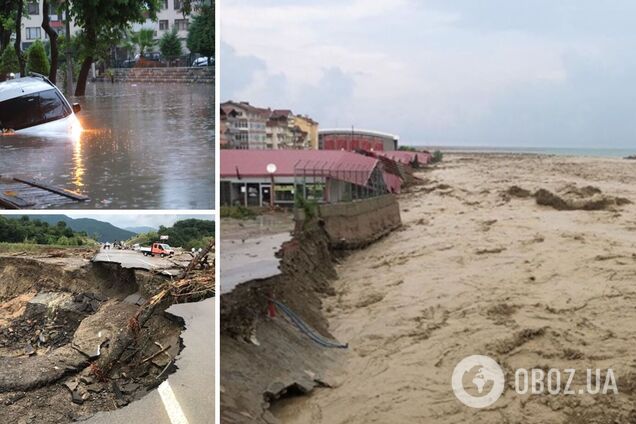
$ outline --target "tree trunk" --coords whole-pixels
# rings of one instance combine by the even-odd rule
[[[89,53],[82,63],[76,86],[75,96],[84,96],[85,94],[86,86],[89,73],[93,60],[93,53],[95,50],[97,43],[97,37],[95,25],[92,19],[86,22],[85,29],[87,46],[86,47]]]
[[[21,51],[21,27],[22,13],[24,5],[24,0],[19,0],[17,3],[17,12],[15,34],[16,32],[16,38],[14,46],[19,61],[20,67],[20,72],[21,76],[25,76],[25,61]]]
[[[42,27],[48,36],[50,41],[51,60],[50,67],[49,80],[54,84],[56,84],[56,79],[58,64],[58,35],[56,31],[52,29],[50,25],[49,6],[49,0],[43,0],[43,16]]]
[[[87,56],[82,63],[78,77],[78,80],[76,85],[75,96],[84,96],[85,94],[86,86],[89,73],[93,60],[92,56]]]

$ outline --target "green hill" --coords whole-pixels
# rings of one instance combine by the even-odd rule
[[[115,226],[109,223],[89,218],[80,218],[74,219],[64,215],[26,215],[31,219],[46,222],[50,225],[54,225],[61,221],[73,230],[79,232],[84,232],[99,242],[112,242],[116,240],[126,240],[136,235],[134,232],[128,231]],[[21,218],[18,214],[15,218]]]
[[[167,243],[174,247],[182,247],[186,249],[197,248],[202,248],[208,245],[210,241],[215,235],[215,223],[209,220],[193,219],[187,219],[176,222],[172,227],[160,226],[158,230],[153,231],[137,235],[128,241],[128,245],[138,243],[142,245],[147,245],[155,241],[159,240],[160,236],[168,236]]]
[[[27,216],[16,217],[12,216],[0,216],[0,243],[23,243],[36,245],[77,246],[93,245],[97,243],[86,235],[84,231],[75,231],[62,221],[52,224],[36,219],[31,219]]]

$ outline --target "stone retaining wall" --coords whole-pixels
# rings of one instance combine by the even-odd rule
[[[214,67],[167,67],[163,68],[117,68],[112,70],[114,82],[143,83],[200,83],[213,84],[215,80],[214,75]],[[109,81],[108,76],[102,75],[96,79],[99,81]]]
[[[401,219],[398,201],[395,195],[390,194],[372,198],[340,203],[319,205],[318,214],[330,239],[331,248],[338,249],[353,249],[362,247],[371,243],[397,228],[401,226]],[[296,210],[295,215],[297,225],[304,225],[304,210]]]

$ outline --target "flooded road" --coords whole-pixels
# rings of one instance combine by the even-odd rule
[[[158,84],[97,83],[88,85],[86,96],[82,98],[68,98],[72,102],[80,102],[82,109],[78,116],[84,129],[79,138],[63,135],[58,137],[13,135],[0,137],[0,175],[21,176],[77,192],[90,197],[89,201],[81,203],[70,203],[64,208],[155,209],[213,209],[214,201],[214,87],[207,84]]]

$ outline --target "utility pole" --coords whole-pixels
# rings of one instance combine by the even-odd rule
[[[73,71],[72,54],[71,43],[70,20],[70,0],[66,0],[65,16],[66,48],[66,66],[67,94],[73,94]],[[45,13],[49,13],[46,10]]]

